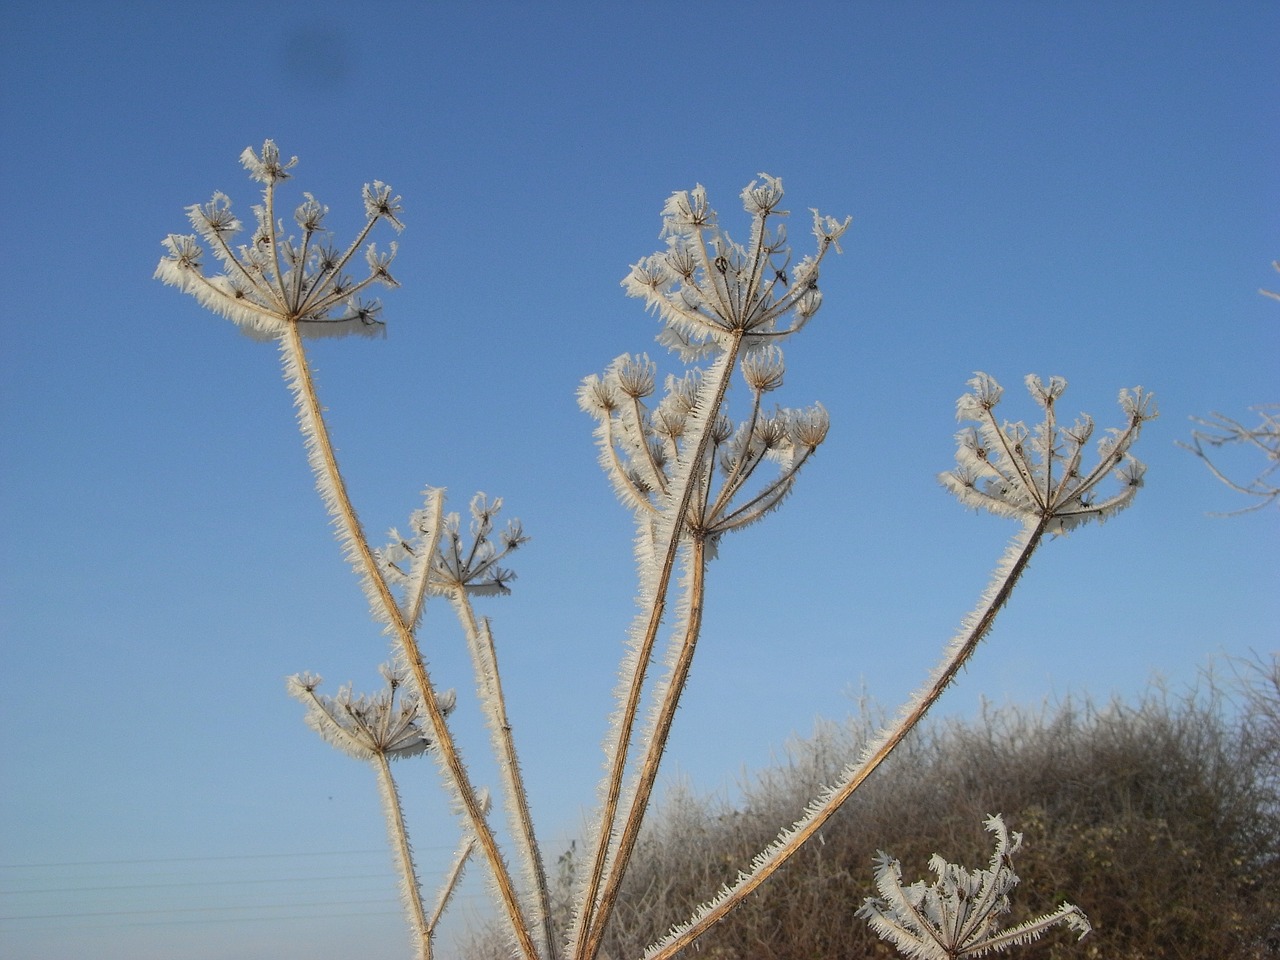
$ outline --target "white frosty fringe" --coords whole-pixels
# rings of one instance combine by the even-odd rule
[[[946,688],[993,623],[1044,534],[1044,523],[1025,525],[1009,543],[975,609],[966,616],[924,685],[901,706],[894,721],[866,746],[858,760],[846,768],[834,784],[824,789],[805,809],[804,814],[752,860],[747,870],[739,873],[733,884],[722,886],[717,894],[698,908],[688,921],[675,927],[646,950],[643,960],[666,960],[693,941],[763,883],[813,835],[819,830],[919,721]]]

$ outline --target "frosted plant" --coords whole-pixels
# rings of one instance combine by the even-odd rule
[[[1000,919],[1010,911],[1010,893],[1020,880],[1013,870],[1012,857],[1021,848],[1022,834],[1009,832],[999,814],[984,822],[995,838],[995,849],[988,868],[971,871],[934,854],[928,865],[938,878],[928,886],[921,880],[904,887],[900,862],[881,852],[874,877],[880,896],[867,899],[857,912],[880,937],[889,941],[909,960],[955,960],[1003,951],[1033,941],[1057,924],[1065,924],[1084,938],[1092,929],[1081,908],[1066,902],[1050,913],[1003,930]]]
[[[248,336],[278,342],[287,385],[292,393],[308,459],[346,557],[359,578],[374,616],[392,637],[397,663],[416,692],[444,783],[461,815],[461,832],[472,836],[488,869],[494,895],[506,914],[520,954],[531,959],[552,954],[548,932],[539,947],[534,943],[538,922],[531,921],[487,817],[487,803],[467,771],[419,646],[416,631],[428,592],[425,578],[402,605],[362,527],[340,471],[306,355],[304,340],[316,336],[381,333],[380,304],[357,299],[372,284],[398,285],[389,272],[394,246],[385,254],[366,242],[379,222],[402,230],[400,198],[381,180],[365,185],[362,194],[366,223],[346,248],[334,246],[322,224],[328,209],[308,193],[293,215],[302,236],[289,235],[277,213],[277,188],[291,177],[296,158],[284,163],[274,142],[267,140],[259,152],[247,147],[240,160],[252,179],[262,184],[262,203],[253,208],[256,227],[248,244],[233,245],[242,227],[226,195],[218,192],[208,204],[190,206],[187,211],[196,235],[169,235],[155,277],[194,296],[201,304],[236,323]],[[362,246],[369,273],[357,282],[344,272]],[[203,264],[210,251],[225,269],[219,275],[206,276]],[[441,497],[435,497],[434,510],[431,556],[439,536]],[[536,876],[540,869],[525,863],[525,873]]]
[[[1231,516],[1263,509],[1273,504],[1280,504],[1280,485],[1272,477],[1280,467],[1280,404],[1271,403],[1250,408],[1257,416],[1257,423],[1251,426],[1215,411],[1208,417],[1193,416],[1191,420],[1199,426],[1192,430],[1190,443],[1179,441],[1178,445],[1197,456],[1216,479],[1233,490],[1255,500],[1253,504],[1225,514]],[[1239,448],[1261,454],[1264,465],[1250,480],[1234,479],[1216,459],[1225,448]],[[1260,294],[1280,301],[1280,293],[1260,288]],[[1280,273],[1280,261],[1272,261],[1273,268]]]
[[[747,244],[739,244],[723,231],[702,187],[673,194],[662,211],[667,248],[636,263],[622,283],[628,294],[642,299],[664,324],[658,338],[686,361],[706,360],[710,365],[666,378],[663,397],[651,409],[645,402],[656,390],[656,369],[647,356],[621,356],[600,376],[587,377],[579,391],[580,405],[600,423],[596,431],[601,463],[620,498],[635,516],[641,611],[633,625],[616,695],[617,704],[605,742],[607,774],[601,785],[595,840],[583,869],[569,945],[570,957],[596,956],[641,826],[700,633],[706,568],[722,536],[759,520],[783,502],[799,471],[826,437],[829,418],[819,405],[803,411],[763,408],[763,396],[782,385],[784,370],[781,343],[804,327],[823,303],[818,284],[820,264],[850,225],[812,211],[816,252],[793,264],[781,218],[781,180],[762,173],[740,195],[751,222]],[[664,661],[666,674],[654,687],[647,724],[637,737],[635,726],[677,562],[683,564],[676,622]],[[725,412],[731,380],[739,368],[750,398],[748,414],[736,424]],[[778,473],[757,488],[748,483],[767,460],[775,463]],[[623,788],[633,749],[640,756],[632,781]]]
[[[321,737],[354,758],[367,761],[374,767],[387,823],[389,840],[401,875],[401,892],[418,948],[419,960],[430,960],[435,926],[446,902],[455,888],[474,842],[469,838],[460,851],[441,894],[442,903],[430,919],[425,911],[400,797],[389,761],[417,756],[429,750],[431,741],[423,729],[419,698],[413,693],[397,695],[403,685],[403,675],[388,664],[380,669],[388,687],[376,696],[354,696],[349,686],[342,688],[334,698],[315,693],[323,678],[305,673],[288,678],[289,693],[307,705],[306,721]],[[439,700],[446,714],[452,710],[452,695]]]
[[[1266,404],[1251,408],[1257,416],[1257,422],[1251,426],[1216,411],[1208,417],[1191,417],[1200,428],[1192,430],[1190,444],[1178,441],[1181,446],[1200,458],[1215,478],[1233,490],[1253,498],[1257,502],[1229,513],[1233,515],[1255,511],[1280,502],[1280,485],[1272,477],[1280,467],[1280,404]],[[1208,448],[1219,450],[1228,447],[1251,448],[1262,456],[1265,466],[1250,481],[1232,479],[1216,461]]]
[[[402,229],[400,199],[379,180],[363,188],[366,223],[347,247],[334,246],[322,225],[327,209],[308,193],[293,214],[298,233],[289,235],[277,213],[277,190],[295,166],[269,141],[240,160],[263,189],[249,243],[235,244],[242,227],[224,193],[187,210],[195,235],[170,235],[155,275],[279,350],[318,490],[376,619],[390,638],[395,666],[387,668],[388,691],[376,697],[320,696],[310,673],[290,679],[290,690],[308,705],[308,720],[327,740],[387,771],[383,793],[410,917],[423,957],[464,862],[473,854],[482,862],[514,955],[527,960],[596,960],[634,851],[702,630],[707,570],[728,536],[776,512],[828,435],[829,417],[820,403],[795,409],[772,404],[787,375],[783,348],[821,309],[820,270],[851,224],[812,211],[813,252],[794,260],[787,242],[781,180],[763,173],[739,195],[750,223],[743,243],[722,229],[702,187],[673,194],[662,209],[665,248],[635,263],[621,283],[661,321],[658,339],[686,368],[663,377],[647,354],[624,354],[580,385],[578,402],[595,420],[600,462],[624,506],[633,513],[640,610],[628,634],[604,744],[605,766],[592,833],[572,871],[579,880],[565,939],[553,930],[547,884],[505,701],[492,624],[473,609],[475,601],[509,592],[514,575],[504,564],[527,539],[518,521],[496,528],[502,500],[479,494],[470,503],[469,530],[445,508],[444,490],[429,488],[404,533],[393,529],[385,546],[375,550],[359,521],[337,462],[304,348],[310,336],[381,333],[380,306],[361,298],[371,285],[397,285],[389,271],[396,245],[381,251],[368,238],[380,222]],[[989,586],[920,690],[827,789],[743,871],[645,954],[654,960],[685,950],[769,878],[818,831],[923,717],[985,636],[1042,539],[1114,514],[1131,502],[1144,472],[1128,452],[1155,409],[1142,389],[1120,393],[1127,422],[1100,439],[1096,465],[1082,465],[1094,426],[1087,416],[1062,427],[1055,411],[1066,382],[1026,380],[1045,417],[1035,430],[994,419],[1001,388],[980,373],[957,409],[972,424],[959,434],[958,466],[942,480],[966,504],[1019,521],[1022,528],[1001,559]],[[447,601],[462,628],[500,777],[500,797],[519,870],[511,870],[489,817],[489,791],[474,784],[449,724],[452,698],[436,691],[419,640],[424,608],[430,598]],[[461,844],[433,913],[424,909],[388,759],[425,753],[434,758],[458,815]],[[369,272],[358,282],[345,273],[360,249]],[[203,264],[212,257],[222,272],[208,277]],[[1112,475],[1120,487],[1103,492]]]

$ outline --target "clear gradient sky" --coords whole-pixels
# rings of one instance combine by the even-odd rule
[[[1018,384],[1027,372],[1068,377],[1064,407],[1117,423],[1116,391],[1139,383],[1156,391],[1162,412],[1137,449],[1150,471],[1133,510],[1045,546],[1018,597],[940,709],[968,717],[983,698],[1025,704],[1070,694],[1132,697],[1157,676],[1181,687],[1216,658],[1277,649],[1277,513],[1222,520],[1206,514],[1244,505],[1176,445],[1194,415],[1277,400],[1280,305],[1258,295],[1280,250],[1276,3],[336,2],[15,2],[0,29],[0,97],[9,335],[2,357],[3,582],[0,720],[0,954],[11,960],[327,960],[408,955],[371,773],[307,731],[282,679],[303,669],[372,689],[386,651],[314,494],[274,352],[151,278],[166,233],[187,231],[182,208],[225,190],[245,215],[257,197],[236,156],[269,136],[301,160],[294,183],[331,206],[340,237],[360,220],[360,184],[382,178],[406,198],[397,290],[386,294],[387,339],[321,342],[313,355],[352,492],[374,536],[407,518],[425,484],[447,486],[458,510],[477,489],[502,496],[535,539],[515,557],[515,596],[489,602],[540,829],[554,858],[593,798],[614,667],[633,610],[629,520],[601,475],[575,384],[622,352],[652,351],[656,322],[617,285],[630,263],[658,248],[659,208],[669,192],[703,182],[726,224],[743,223],[736,193],[761,170],[783,177],[798,252],[807,249],[807,208],[854,218],[840,257],[823,272],[824,310],[789,349],[784,405],[826,404],[833,432],[781,513],[727,541],[711,573],[708,625],[670,757],[672,776],[724,791],[822,718],[846,715],[862,689],[890,708],[915,687],[981,589],[1013,525],[964,511],[934,480],[953,463],[953,402],[976,369],[1007,384],[1009,417],[1033,416]],[[411,828],[430,889],[455,841],[430,764],[404,770]],[[442,684],[470,690],[460,642],[440,609],[428,654]]]

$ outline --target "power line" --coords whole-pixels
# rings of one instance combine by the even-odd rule
[[[145,864],[214,862],[219,861],[306,858],[377,854],[387,855],[386,847],[361,850],[333,851],[311,851],[290,853],[239,854],[200,856],[100,860],[0,863],[0,869],[15,869],[87,866]],[[432,845],[420,846],[415,843],[415,849],[430,850],[448,850],[453,848],[446,845]]]
[[[114,884],[84,887],[57,887],[5,890],[0,890],[0,896],[15,895],[28,895],[52,893],[73,893],[107,891],[119,891],[184,887],[257,884],[326,882],[344,880],[383,879],[390,875],[390,868],[387,873],[369,874],[347,874],[331,876],[279,877],[252,879],[230,878],[232,879],[148,883],[149,884]]]

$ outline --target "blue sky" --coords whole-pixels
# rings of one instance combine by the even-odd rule
[[[489,603],[540,829],[554,857],[593,798],[614,667],[633,608],[629,520],[603,479],[574,387],[621,352],[652,351],[656,323],[617,286],[629,264],[658,248],[659,210],[668,193],[704,182],[725,223],[739,218],[738,190],[761,170],[784,178],[797,250],[804,252],[808,207],[854,218],[841,257],[823,271],[824,309],[789,349],[783,404],[827,406],[833,433],[781,513],[727,541],[711,575],[708,624],[670,757],[672,777],[724,790],[865,691],[889,707],[914,688],[979,592],[1013,527],[951,503],[934,478],[952,464],[953,402],[976,369],[1007,384],[1009,417],[1033,416],[1017,385],[1027,372],[1068,377],[1067,405],[1114,424],[1118,388],[1141,384],[1156,391],[1162,413],[1138,447],[1149,481],[1131,512],[1045,546],[1013,604],[941,708],[967,717],[983,698],[1024,704],[1069,694],[1133,696],[1157,675],[1180,687],[1215,658],[1277,649],[1276,514],[1210,518],[1242,504],[1177,447],[1193,415],[1275,401],[1280,306],[1258,295],[1280,250],[1274,3],[365,3],[11,3],[0,45],[9,337],[0,389],[4,495],[0,819],[0,953],[17,960],[397,956],[405,942],[371,774],[308,732],[282,678],[305,669],[371,689],[387,650],[330,535],[304,460],[274,353],[150,278],[165,234],[186,230],[183,208],[223,189],[244,213],[257,198],[236,157],[269,136],[301,160],[294,183],[331,206],[340,236],[360,221],[359,185],[381,178],[406,198],[397,290],[386,294],[387,340],[320,342],[312,355],[353,496],[374,536],[408,517],[424,485],[448,486],[456,510],[478,489],[501,496],[535,539],[516,556],[516,594]],[[427,879],[442,871],[455,838],[429,763],[403,771],[412,829]],[[460,641],[439,609],[428,653],[443,684],[470,690]]]

